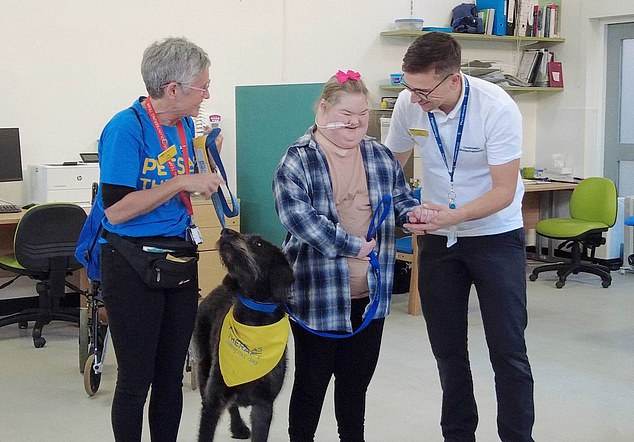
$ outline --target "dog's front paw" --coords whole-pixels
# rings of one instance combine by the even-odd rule
[[[251,432],[249,428],[243,423],[239,423],[241,424],[235,424],[237,425],[232,424],[230,430],[231,430],[232,438],[237,439],[249,439],[251,436]]]

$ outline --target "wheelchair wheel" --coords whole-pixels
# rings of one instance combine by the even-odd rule
[[[196,365],[192,365],[190,369],[191,370],[190,375],[190,379],[191,389],[195,391],[198,387],[198,378],[197,367]]]
[[[83,373],[86,361],[88,357],[89,349],[90,346],[89,333],[88,308],[82,307],[80,310],[79,340],[79,349],[78,353],[79,359],[79,367],[80,373]]]
[[[98,390],[100,385],[101,377],[101,373],[95,373],[94,367],[95,361],[95,355],[91,353],[88,357],[85,363],[84,370],[84,387],[87,394],[92,397]]]
[[[196,390],[198,386],[197,368],[196,361],[194,357],[192,347],[190,343],[190,348],[187,354],[185,364],[185,371],[190,373],[190,385],[192,390]]]

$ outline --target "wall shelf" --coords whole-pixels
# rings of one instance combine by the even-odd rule
[[[525,37],[517,36],[501,36],[481,34],[457,33],[448,33],[454,38],[458,40],[485,41],[498,42],[517,43],[531,45],[529,44],[561,43],[566,42],[564,38]],[[380,33],[381,36],[387,37],[410,38],[414,38],[429,33],[429,31],[397,30],[399,31],[385,31]]]
[[[534,87],[502,86],[500,87],[510,93],[553,93],[562,92],[565,88],[553,87]],[[388,92],[394,92],[398,93],[405,88],[403,86],[387,85],[379,85],[380,90]]]

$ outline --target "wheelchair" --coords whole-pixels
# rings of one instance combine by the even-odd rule
[[[101,295],[100,283],[96,281],[92,281],[89,292],[85,293],[86,301],[86,307],[82,307],[80,314],[79,351],[79,368],[84,377],[84,386],[86,393],[90,396],[94,396],[98,390],[100,385],[104,360],[105,360],[109,335],[107,322],[104,305]]]

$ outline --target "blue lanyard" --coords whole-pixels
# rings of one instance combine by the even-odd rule
[[[213,203],[216,214],[222,227],[226,228],[224,217],[234,217],[238,215],[239,211],[239,204],[229,188],[228,183],[227,176],[217,148],[216,141],[215,141],[220,132],[220,128],[214,128],[208,135],[205,142],[205,146],[207,151],[208,157],[212,158],[227,186],[233,209],[229,208],[221,186],[217,188],[219,190],[211,195],[211,199]]]
[[[363,321],[359,328],[351,333],[342,334],[323,332],[310,328],[292,313],[286,304],[285,306],[289,315],[299,326],[313,334],[323,337],[337,339],[342,339],[351,337],[357,334],[367,327],[374,318],[382,295],[381,285],[380,264],[376,253],[373,249],[368,255],[370,259],[370,264],[377,277],[376,295],[372,299]],[[368,241],[376,236],[378,230],[392,208],[392,200],[391,195],[385,194],[379,202],[372,217],[366,238]]]
[[[466,116],[470,86],[467,78],[463,76],[465,85],[465,92],[461,107],[453,157],[452,166],[450,170],[447,160],[446,155],[435,118],[432,112],[428,112],[428,118],[441,155],[447,169],[450,178],[451,190],[450,194],[453,193],[454,174],[456,168],[460,145]],[[455,209],[455,203],[452,202],[450,196],[450,207]]]

